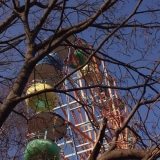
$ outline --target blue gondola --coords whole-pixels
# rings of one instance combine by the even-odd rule
[[[45,57],[40,61],[39,61],[37,65],[41,64],[45,64],[43,63],[53,65],[55,67],[59,70],[62,71],[63,69],[63,62],[60,57],[58,57],[55,53],[51,53]]]

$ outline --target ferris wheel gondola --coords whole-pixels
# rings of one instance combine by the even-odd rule
[[[53,88],[63,77],[63,72],[62,74],[63,68],[63,62],[60,57],[55,54],[55,53],[51,53],[45,57],[40,61],[38,63],[35,67],[29,78],[28,83],[31,84],[38,82],[45,83],[51,85]],[[58,85],[57,88],[58,90],[62,85],[64,83],[62,83]]]
[[[28,121],[28,130],[29,134],[30,134],[34,133],[35,137],[43,138],[45,134],[46,138],[47,139],[52,140],[52,141],[60,139],[65,135],[66,135],[67,127],[67,126],[63,117],[62,117],[58,114],[51,112],[39,112],[30,119]]]
[[[41,159],[40,160],[44,159],[51,160],[60,160],[60,148],[53,142],[49,140],[45,139],[36,139],[32,141],[31,141],[28,143],[26,148],[24,152],[24,159],[27,160],[37,160]]]
[[[26,99],[26,103],[32,110],[36,112],[45,111],[51,111],[56,105],[58,101],[56,96],[54,92],[43,92],[45,93],[41,93]],[[51,89],[53,88],[49,85],[44,83],[34,83],[36,84],[32,84],[28,89],[26,93],[26,95],[29,95],[35,93],[37,91],[42,91],[46,89]]]

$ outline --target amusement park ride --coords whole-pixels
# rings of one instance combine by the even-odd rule
[[[108,74],[107,66],[104,61],[99,59],[100,55],[98,53],[88,61],[89,54],[93,49],[87,50],[81,49],[91,47],[81,39],[71,36],[68,40],[71,45],[70,45],[65,41],[51,53],[39,62],[35,67],[29,79],[26,94],[28,95],[37,91],[41,91],[55,87],[58,89],[66,90],[69,92],[63,93],[45,92],[29,98],[26,101],[27,106],[33,110],[35,114],[28,120],[28,131],[26,148],[24,154],[24,160],[42,160],[46,159],[53,160],[57,160],[61,159],[68,160],[86,160],[90,155],[99,132],[99,127],[103,117],[107,117],[107,123],[105,133],[105,135],[99,156],[101,156],[109,147],[115,132],[116,128],[120,127],[124,121],[127,115],[127,107],[122,99],[120,99],[116,90],[109,88],[103,88],[103,86],[110,86],[108,87],[116,86],[116,82],[112,75]],[[117,149],[125,149],[134,148],[135,140],[133,133],[129,129],[125,129],[119,136],[117,143]],[[69,75],[79,67],[86,63],[84,66],[73,74]],[[57,82],[66,77],[65,81],[55,86]],[[72,46],[74,45],[79,46],[78,48]],[[96,85],[98,87],[91,87]],[[83,88],[80,91],[79,88]]]

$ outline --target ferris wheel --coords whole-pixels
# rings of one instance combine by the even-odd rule
[[[39,159],[53,159],[57,160],[61,159],[68,160],[86,160],[89,156],[93,148],[99,132],[99,127],[103,118],[106,117],[107,121],[103,143],[99,155],[100,156],[108,149],[117,128],[121,126],[127,115],[127,107],[124,100],[119,97],[119,93],[113,88],[116,87],[116,81],[113,76],[109,73],[106,65],[98,53],[94,57],[89,57],[93,50],[88,43],[81,39],[74,36],[71,36],[52,52],[39,62],[35,67],[28,81],[28,88],[26,92],[27,95],[46,89],[51,89],[54,87],[67,92],[64,93],[44,92],[26,99],[27,106],[32,109],[34,113],[28,121],[28,131],[26,148],[24,154],[24,160]],[[135,140],[133,133],[129,129],[125,129],[119,136],[117,143],[117,149],[125,149],[134,148]],[[76,71],[81,65],[85,66]],[[65,78],[64,82],[60,81]],[[106,88],[102,86],[109,86]]]

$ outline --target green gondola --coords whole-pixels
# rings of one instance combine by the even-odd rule
[[[84,64],[85,62],[84,54],[80,51],[79,50],[75,50],[74,53],[74,55],[71,54],[70,57],[69,63],[69,67],[75,69]]]
[[[56,144],[49,140],[45,139],[36,139],[28,143],[24,153],[24,159],[27,160],[60,160],[60,150],[58,146]]]

